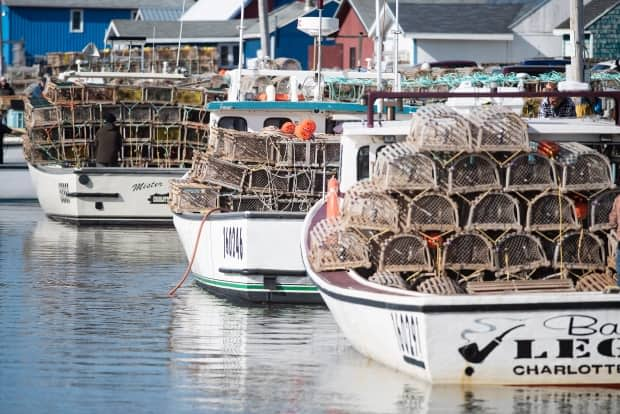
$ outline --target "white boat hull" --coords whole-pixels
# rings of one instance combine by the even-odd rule
[[[341,330],[359,352],[386,365],[432,383],[528,385],[615,385],[620,384],[620,294],[591,292],[529,293],[498,295],[462,295],[440,296],[386,287],[370,282],[353,272],[315,272],[307,260],[307,237],[312,221],[318,217],[318,206],[314,206],[305,224],[302,254],[310,276],[316,284]]]
[[[36,192],[29,174],[26,162],[24,158],[21,138],[6,136],[3,141],[3,163],[0,164],[0,201],[36,201]]]
[[[29,169],[39,202],[46,215],[53,219],[83,224],[145,224],[150,223],[171,224],[172,216],[167,203],[170,179],[181,178],[187,169],[129,168],[84,168],[78,169],[55,166],[38,166],[29,164]]]
[[[174,224],[189,261],[194,257],[191,269],[198,284],[208,290],[218,295],[242,301],[265,303],[322,303],[318,290],[307,276],[301,256],[299,245],[299,237],[304,217],[303,213],[255,212],[220,213],[216,212],[207,218],[201,230],[202,215],[196,214],[174,214]]]

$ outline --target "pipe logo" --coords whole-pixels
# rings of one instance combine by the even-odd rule
[[[525,327],[525,324],[520,324],[508,329],[496,337],[481,349],[478,344],[474,342],[466,344],[458,349],[459,352],[466,361],[478,364],[483,362],[489,355],[502,341],[507,334],[521,327]]]

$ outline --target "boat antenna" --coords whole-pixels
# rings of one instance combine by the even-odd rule
[[[323,4],[323,0],[317,0],[316,5],[318,12],[319,21],[318,26],[318,41],[317,64],[317,71],[316,75],[317,83],[317,93],[315,96],[315,100],[322,101],[322,90],[321,86],[322,80],[321,72],[322,64],[321,66],[322,54],[321,44],[322,42],[322,18]]]
[[[377,83],[376,88],[378,92],[382,90],[381,84],[382,84],[381,62],[382,52],[382,35],[380,32],[379,24],[380,8],[380,0],[375,0],[375,7],[376,11],[375,24],[376,38],[375,47],[376,51],[375,55],[376,73],[376,79]]]
[[[243,65],[244,54],[243,51],[243,42],[244,20],[244,11],[245,5],[244,0],[241,0],[240,4],[241,9],[239,30],[238,65],[237,76],[237,80],[236,101],[240,101],[241,81],[241,72]]]
[[[393,52],[393,65],[394,83],[393,90],[396,92],[400,92],[400,79],[398,69],[399,46],[398,48],[400,31],[399,22],[399,0],[396,0],[395,7],[395,18],[393,34],[394,35]]]
[[[185,0],[183,0],[182,5],[182,11],[180,21],[180,26],[178,42],[176,61],[176,67],[177,73],[179,70],[180,55],[181,49],[181,41],[183,29],[183,23],[184,21],[183,16],[185,13]]]

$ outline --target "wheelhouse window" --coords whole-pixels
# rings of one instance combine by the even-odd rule
[[[70,33],[83,33],[83,9],[70,9]]]
[[[240,117],[222,117],[218,122],[218,127],[222,128],[233,129],[239,131],[247,131],[247,122],[244,118]]]
[[[281,128],[284,123],[288,122],[292,122],[289,118],[279,117],[273,117],[271,118],[266,118],[264,122],[263,127],[267,127],[272,126],[277,128]]]
[[[366,145],[359,148],[357,155],[357,179],[358,181],[369,177],[370,173],[370,162],[369,158],[370,150],[369,146]]]

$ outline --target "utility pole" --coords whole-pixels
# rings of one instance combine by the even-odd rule
[[[4,49],[3,51],[4,46],[3,29],[2,22],[3,24],[4,4],[4,0],[1,0],[0,3],[0,75],[4,75],[5,71],[4,64]]]
[[[271,57],[270,49],[269,36],[269,26],[266,0],[258,0],[258,4],[259,18],[260,28],[261,48],[264,57]]]
[[[579,82],[583,82],[584,78],[583,74],[584,70],[583,54],[584,48],[584,34],[583,11],[583,0],[571,0],[570,9],[570,39],[573,50],[573,53],[571,57],[571,64],[567,75],[567,79]]]

